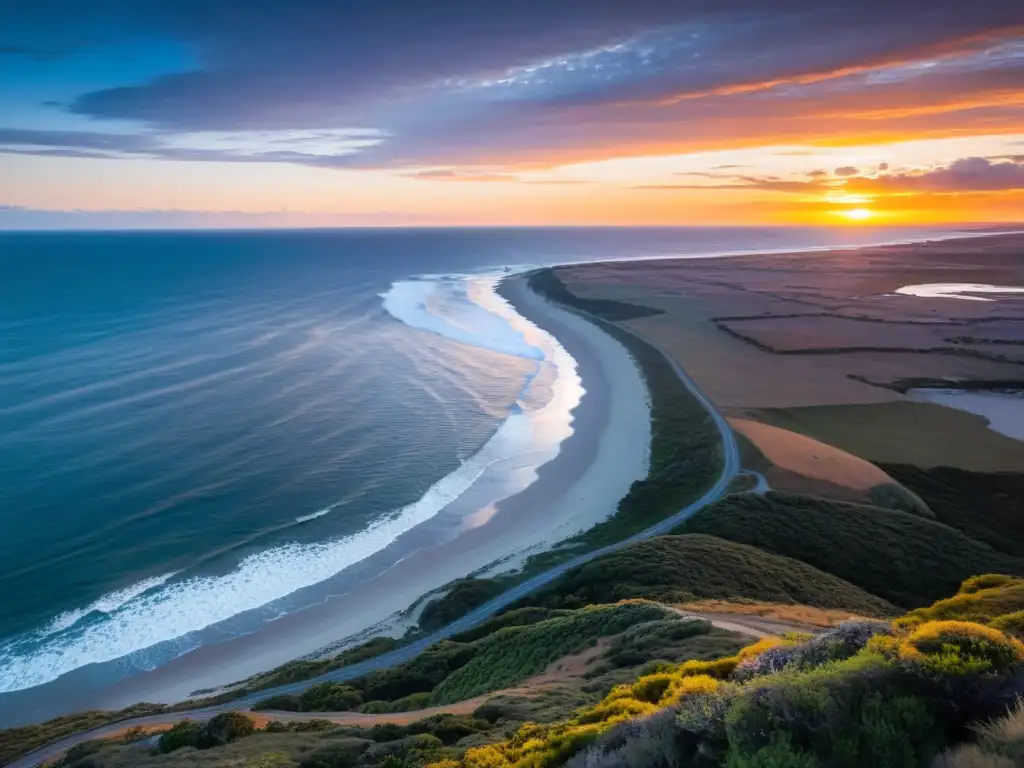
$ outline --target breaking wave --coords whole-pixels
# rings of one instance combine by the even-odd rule
[[[559,380],[571,380],[581,394],[574,361],[555,339],[518,316],[494,291],[498,279],[443,276],[438,278],[397,282],[382,297],[386,312],[410,327],[442,336],[454,341],[538,362],[538,369],[528,375],[519,401],[482,448],[449,474],[436,482],[414,503],[385,514],[357,533],[318,543],[286,543],[244,556],[232,571],[219,575],[164,574],[108,594],[84,607],[58,615],[43,629],[0,642],[0,692],[20,690],[44,684],[80,667],[130,657],[132,668],[152,668],[168,660],[165,651],[147,658],[146,650],[172,641],[174,655],[184,654],[201,644],[192,634],[324,581],[388,546],[404,533],[430,519],[471,488],[490,466],[528,455],[533,462],[553,459],[561,440],[571,434],[571,413],[580,395],[558,399],[560,429],[542,446],[537,446],[531,411],[522,407],[528,388],[542,366],[549,364]],[[338,505],[294,518],[297,525],[326,515]],[[530,342],[510,321],[532,330]]]

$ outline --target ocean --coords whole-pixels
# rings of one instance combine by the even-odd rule
[[[514,313],[493,291],[496,280],[510,268],[591,260],[809,248],[927,237],[937,232],[784,228],[341,230],[217,232],[0,233],[0,694],[33,688],[94,664],[98,682],[153,668],[202,645],[254,631],[276,618],[322,599],[341,578],[359,578],[358,565],[405,534],[411,548],[453,537],[461,521],[443,513],[449,504],[487,476],[483,503],[521,486],[571,431],[572,398],[556,398],[558,387],[580,386],[554,339],[528,343]],[[530,429],[541,411],[558,428]],[[543,408],[557,399],[564,413]]]

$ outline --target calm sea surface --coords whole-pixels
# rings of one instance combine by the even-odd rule
[[[433,516],[470,481],[467,467],[509,416],[541,361],[509,325],[474,298],[475,277],[513,266],[645,256],[807,247],[898,239],[921,233],[806,229],[349,230],[276,232],[0,234],[0,693],[34,687],[92,662],[116,662],[126,669],[149,669],[214,638],[245,632],[309,602],[310,592]]]

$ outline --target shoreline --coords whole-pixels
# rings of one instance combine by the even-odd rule
[[[845,251],[869,248],[885,247],[899,243],[928,243],[946,240],[987,239],[1007,234],[1001,231],[996,232],[952,232],[944,234],[943,236],[911,241],[904,240],[883,244],[848,246],[831,246],[819,248],[805,248],[774,250],[764,250],[736,252],[728,252],[701,254],[648,257],[620,258],[591,262],[581,262],[585,264],[612,264],[628,262],[649,262],[653,260],[699,260],[740,256],[748,253],[768,257],[783,254],[795,254],[828,251]],[[77,670],[64,677],[74,677],[75,683],[59,693],[47,694],[59,698],[64,696],[69,692],[76,693],[82,688],[90,685],[90,680],[86,670]],[[355,628],[350,632],[335,631],[331,633],[333,637],[323,645],[338,644],[339,638],[344,639],[358,632],[369,630],[393,617],[393,615],[384,616],[378,621],[367,623],[361,628]],[[494,559],[496,561],[500,561],[499,569],[505,570],[523,554],[534,554],[539,548],[526,552],[521,549],[510,550],[505,548],[505,554]],[[434,588],[417,588],[415,597],[408,602],[411,604],[428,592],[443,588],[446,583],[474,572],[478,572],[480,568],[453,573],[452,578]],[[251,674],[271,668],[284,661],[288,661],[297,657],[315,655],[321,650],[323,646],[310,652],[284,655],[281,660],[266,664],[260,664],[258,669],[254,670]],[[135,677],[144,677],[155,676],[168,666],[176,665],[186,659],[190,659],[195,654],[199,654],[206,648],[219,647],[210,645],[181,657],[150,673],[142,673]],[[6,700],[23,692],[14,692],[14,694],[3,694],[0,698],[0,717],[7,718],[5,711],[9,708]],[[321,611],[326,604],[335,602],[340,598],[348,597],[346,595],[329,597],[322,605],[314,606],[310,611]],[[213,687],[218,686],[210,686],[208,680],[199,680],[187,691],[185,696],[194,689]],[[220,647],[234,646],[235,642],[262,634],[265,630],[253,634],[222,643]],[[60,689],[60,680],[28,690],[25,693],[52,687],[56,690]],[[501,282],[504,284],[514,280],[523,278],[523,271],[506,275]],[[282,618],[271,624],[270,627],[289,621],[292,617],[299,616],[305,612],[300,611]],[[574,429],[579,426],[577,422],[577,417],[582,415],[582,405],[573,412],[573,423]],[[113,685],[107,690],[120,689],[136,678],[129,679]],[[86,706],[75,703],[61,709],[72,710]],[[230,682],[235,682],[249,675],[239,675],[230,677]],[[565,446],[573,439],[571,437],[562,444],[559,456],[565,451]],[[21,705],[17,704],[9,709],[20,713]],[[123,703],[132,703],[138,699],[129,696]],[[488,529],[492,523],[488,522],[481,528]],[[562,538],[570,536],[572,532],[566,532]],[[555,541],[547,541],[546,544],[551,545]],[[566,262],[567,266],[577,262]],[[538,487],[540,479],[533,485]],[[396,613],[402,611],[401,607]],[[34,718],[33,714],[28,718]],[[598,329],[599,334],[603,333]],[[396,568],[403,563],[399,563]]]
[[[141,672],[99,689],[83,667],[49,684],[0,696],[0,714],[6,725],[34,721],[83,709],[118,709],[140,701],[175,702],[188,698],[193,691],[225,686],[304,656],[316,655],[326,646],[390,620],[428,592],[440,589],[452,581],[498,564],[500,571],[514,568],[522,557],[543,550],[609,517],[634,481],[646,476],[650,445],[650,415],[645,379],[627,351],[596,325],[533,294],[520,274],[502,278],[500,294],[520,316],[552,336],[575,361],[585,394],[571,413],[573,433],[560,444],[558,453],[536,470],[536,479],[524,489],[468,517],[485,512],[484,518],[469,522],[452,541],[421,548],[344,593],[331,596],[319,604],[281,617],[255,633],[200,647],[152,671]]]

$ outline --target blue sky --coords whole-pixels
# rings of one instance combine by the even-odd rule
[[[612,210],[656,213],[660,224],[686,217],[649,194],[669,190],[691,210],[712,210],[721,220],[761,221],[800,217],[775,195],[820,191],[914,186],[887,176],[937,173],[971,157],[984,189],[933,190],[936,180],[964,184],[962,173],[932,175],[928,194],[1009,191],[1016,172],[989,166],[1018,165],[1024,128],[1024,3],[1001,0],[889,0],[830,1],[564,0],[558,3],[461,0],[356,2],[239,0],[53,2],[5,8],[0,37],[0,201],[10,222],[16,210],[175,210],[224,211],[359,220],[359,215],[429,218],[434,197],[438,223],[449,223],[460,209],[473,224],[492,219],[542,223],[544,210],[569,223]],[[802,163],[779,164],[782,152],[820,152],[823,162],[858,168],[857,157],[885,155],[882,146],[914,148],[850,184],[840,176],[810,179]],[[651,158],[663,158],[661,169],[612,189],[599,164],[635,161],[640,168]],[[722,174],[731,153],[762,150],[748,173]],[[1016,203],[1010,198],[986,202],[1001,218],[1012,217]],[[695,172],[711,175],[681,183],[673,174]],[[475,191],[452,189],[452,181],[475,182]],[[932,220],[950,201],[932,200]],[[702,186],[704,203],[691,193]]]

